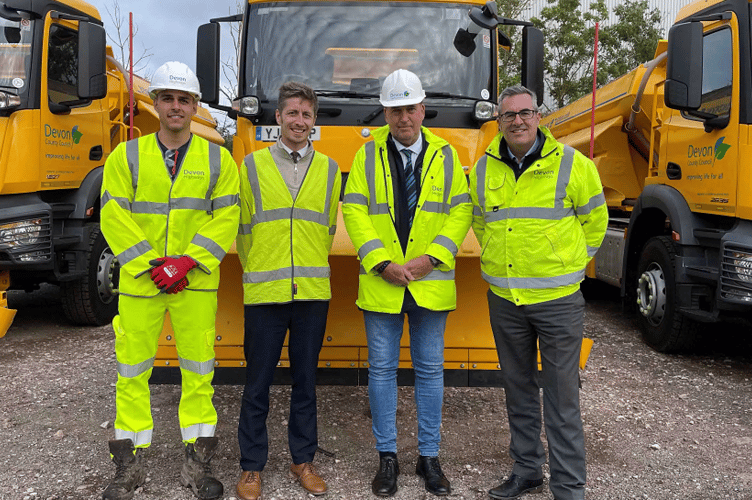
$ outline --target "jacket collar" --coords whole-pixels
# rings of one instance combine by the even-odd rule
[[[543,143],[540,150],[540,157],[544,158],[548,156],[559,148],[560,148],[560,144],[554,137],[548,128],[539,125],[538,133],[543,135],[544,142]],[[504,161],[503,158],[507,158],[507,147],[505,143],[501,144],[503,140],[503,135],[501,132],[496,135],[487,148],[485,154],[499,161]],[[499,154],[500,148],[503,153],[502,155]]]
[[[421,131],[427,143],[439,149],[450,144],[446,140],[432,133],[428,128],[421,126]],[[389,126],[385,125],[371,132],[375,142],[385,143],[389,135]]]

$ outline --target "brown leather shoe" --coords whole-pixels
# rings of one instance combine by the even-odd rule
[[[240,479],[236,486],[237,493],[240,500],[261,500],[261,490],[262,484],[260,472],[256,471],[243,471]]]
[[[325,482],[315,471],[312,464],[309,462],[301,465],[291,464],[290,471],[294,477],[307,492],[316,496],[325,494],[328,490]]]

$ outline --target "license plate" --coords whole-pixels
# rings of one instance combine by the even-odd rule
[[[276,142],[280,135],[281,131],[281,126],[256,126],[256,140],[264,142]],[[311,141],[318,141],[321,137],[320,129],[317,127],[312,127],[309,137]]]

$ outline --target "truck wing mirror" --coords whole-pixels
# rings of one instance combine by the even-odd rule
[[[103,99],[107,94],[106,55],[106,36],[104,27],[90,22],[80,21],[79,28],[78,59],[79,63],[77,93],[79,98],[83,100]]]
[[[675,25],[669,30],[668,45],[668,53],[664,100],[667,107],[685,111],[697,110],[701,106],[703,71],[703,27],[701,22],[690,22]]]
[[[210,105],[218,105],[219,101],[220,55],[220,26],[218,22],[210,22],[199,27],[197,34],[196,71],[196,75],[199,81],[202,97],[202,101]]]
[[[544,94],[544,38],[542,31],[532,26],[526,26],[523,28],[522,49],[522,62],[521,81],[522,85],[536,93],[538,106],[542,106]]]

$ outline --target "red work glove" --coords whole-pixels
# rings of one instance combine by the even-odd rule
[[[171,293],[176,293],[184,288],[188,284],[185,278],[188,272],[195,267],[197,267],[197,263],[193,259],[185,255],[178,258],[164,257],[150,261],[150,265],[155,266],[151,271],[151,278],[157,287],[164,292]],[[178,287],[179,283],[185,279],[185,283]],[[176,287],[180,289],[172,291]]]
[[[186,276],[182,278],[182,279],[170,287],[165,290],[165,293],[172,294],[176,294],[184,289],[188,286],[189,282]]]

